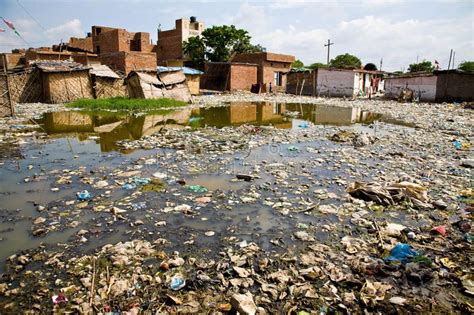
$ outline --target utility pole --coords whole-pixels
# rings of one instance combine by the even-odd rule
[[[383,59],[384,58],[381,58],[380,63],[379,71],[382,71]]]
[[[335,43],[331,43],[330,40],[331,39],[328,39],[328,43],[323,46],[328,47],[327,60],[327,65],[329,65],[330,55],[330,46],[334,44]]]
[[[451,63],[452,59],[453,49],[450,50],[450,56],[449,58],[448,69],[446,70],[450,70]]]
[[[455,51],[453,51],[453,56],[452,65],[452,69],[456,69],[455,66]]]

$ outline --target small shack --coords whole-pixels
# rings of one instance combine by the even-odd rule
[[[372,71],[360,69],[319,68],[313,70],[305,69],[296,69],[291,71],[288,75],[286,88],[286,92],[291,94],[317,96],[340,97],[370,97],[374,94],[383,90],[384,78],[384,72],[380,71]]]
[[[191,95],[185,81],[186,80],[183,72],[179,71],[163,74],[158,77],[156,73],[150,72],[147,73],[132,71],[126,79],[128,92],[131,98],[143,98],[147,99],[166,98],[170,98],[188,102],[191,100]]]
[[[237,62],[210,62],[205,64],[205,70],[200,82],[200,88],[203,89],[221,91],[233,91],[240,90],[251,91],[253,85],[257,84],[257,78],[258,68],[257,64],[253,64]]]
[[[93,98],[93,93],[91,81],[89,74],[89,69],[91,68],[75,62],[65,61],[40,61],[35,63],[35,67],[41,71],[43,91],[43,101],[47,103],[65,103],[84,98]]]
[[[406,92],[412,99],[427,102],[453,102],[474,101],[474,73],[464,72],[460,70],[439,70],[441,71],[427,72],[421,72],[409,73],[398,75],[393,75],[386,78],[385,89],[385,97],[393,99],[403,99]]]
[[[159,76],[166,76],[166,73],[181,71],[184,73],[186,79],[186,83],[188,87],[191,94],[194,95],[198,95],[200,91],[200,78],[203,72],[199,70],[187,67],[171,67],[159,66],[158,69]]]
[[[124,97],[128,96],[127,89],[122,78],[108,67],[109,66],[103,65],[95,65],[91,65],[92,69],[90,71],[94,93],[95,98],[99,99],[101,98]]]

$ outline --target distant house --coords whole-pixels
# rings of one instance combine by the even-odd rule
[[[266,90],[269,91],[269,83],[272,83],[272,91],[285,91],[287,78],[287,73],[290,71],[291,65],[295,60],[295,56],[265,52],[261,52],[259,53],[252,53],[238,54],[232,58],[232,62],[241,62],[255,64],[258,66],[257,83],[266,85]]]
[[[158,71],[159,75],[165,75],[166,73],[170,73],[174,72],[181,71],[184,73],[186,79],[186,83],[192,95],[198,95],[200,90],[200,78],[203,73],[203,72],[192,68],[186,67],[170,67],[158,66]]]
[[[385,84],[385,96],[389,98],[396,99],[401,95],[402,91],[407,89],[413,92],[415,98],[421,101],[432,102],[457,101],[474,101],[474,73],[470,73],[457,70],[445,70],[441,71],[435,71],[432,73],[409,73],[401,75],[386,77]]]
[[[199,36],[205,28],[204,23],[200,21],[197,21],[196,17],[191,17],[188,19],[179,19],[175,21],[175,28],[168,30],[158,30],[158,39],[156,53],[156,57],[159,65],[164,66],[183,66],[186,60],[186,57],[183,51],[183,42],[194,36]]]
[[[255,64],[235,62],[210,62],[205,64],[205,70],[200,81],[200,88],[203,89],[221,91],[233,91],[240,90],[251,91],[252,85],[257,84],[257,80],[258,66]]]
[[[383,90],[383,86],[384,82],[383,78],[384,72],[380,71],[374,71],[359,69],[318,68],[314,70],[291,71],[288,75],[286,89],[287,93],[299,95],[322,96],[345,97],[364,96],[368,96],[372,93]]]

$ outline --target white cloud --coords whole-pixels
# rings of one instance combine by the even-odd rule
[[[272,32],[255,35],[255,39],[270,51],[292,54],[306,63],[319,62],[326,62],[327,49],[324,45],[329,37],[336,44],[331,47],[331,57],[347,52],[359,56],[364,63],[372,62],[378,65],[382,57],[384,61],[384,70],[398,70],[402,67],[407,68],[408,64],[415,62],[418,55],[420,61],[424,59],[431,61],[438,60],[444,68],[448,64],[449,51],[452,47],[456,52],[456,60],[472,59],[473,44],[472,39],[472,19],[468,18],[460,19],[442,19],[422,21],[413,19],[395,21],[385,18],[370,16],[340,22],[333,28],[296,29],[292,24],[285,29],[278,29]]]
[[[33,21],[28,19],[17,19],[13,22],[17,30],[21,35],[25,41],[20,38],[9,29],[0,36],[0,51],[4,51],[7,52],[15,48],[23,48],[47,46],[59,43],[61,39],[66,43],[70,37],[83,37],[85,34],[83,30],[82,24],[79,19],[73,19],[62,24],[48,29],[45,31]]]
[[[251,34],[256,34],[265,32],[267,25],[267,17],[263,6],[249,4],[246,0],[246,2],[242,3],[234,16],[230,18],[230,24],[232,24],[239,28],[242,28],[246,30]]]
[[[61,25],[51,28],[46,31],[47,36],[53,39],[63,39],[63,41],[67,41],[71,37],[83,37],[84,35],[82,24],[79,19],[73,19]]]

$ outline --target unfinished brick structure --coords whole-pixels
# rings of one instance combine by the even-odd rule
[[[258,70],[256,64],[241,63],[233,62],[214,62],[210,63],[206,63],[204,74],[201,78],[200,87],[202,89],[225,91],[245,90],[250,91],[252,85],[257,83],[257,74]]]
[[[258,65],[258,83],[267,85],[267,92],[269,83],[271,82],[273,91],[285,91],[286,83],[286,74],[289,72],[291,65],[295,60],[295,56],[288,55],[265,52],[259,53],[249,53],[236,55],[232,60],[234,62],[240,62],[256,64]]]
[[[91,34],[92,33],[88,33],[88,37],[84,38],[79,38],[71,37],[67,45],[69,51],[76,51],[89,52],[93,53],[94,51],[93,40]]]
[[[183,52],[182,43],[191,37],[200,35],[204,29],[204,23],[197,21],[195,17],[190,17],[190,19],[179,19],[175,21],[175,29],[163,31],[159,30],[158,31],[157,56],[158,64],[164,66],[183,66],[186,57]]]
[[[74,61],[80,63],[84,65],[95,64],[99,63],[99,57],[95,54],[83,52],[55,51],[51,49],[28,49],[25,54],[26,64],[29,65],[33,62],[41,60],[45,61]]]

